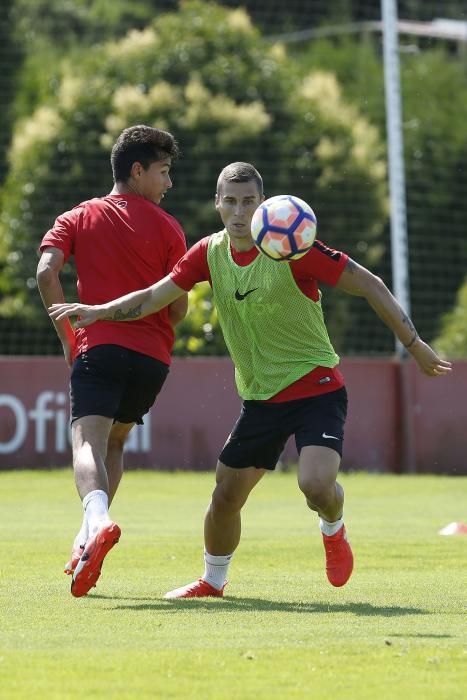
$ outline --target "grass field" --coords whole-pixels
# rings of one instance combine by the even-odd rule
[[[431,477],[401,477],[356,474],[341,476],[347,494],[346,521],[356,560],[354,575],[345,588],[334,589],[325,580],[322,545],[315,516],[306,509],[292,473],[270,474],[259,484],[243,514],[243,540],[230,568],[230,582],[224,599],[164,601],[164,591],[194,579],[202,573],[202,520],[213,482],[213,474],[127,472],[112,511],[123,530],[119,545],[109,554],[99,584],[86,598],[74,599],[69,592],[69,579],[61,572],[82,514],[70,470],[45,472],[0,473],[0,699],[5,700],[80,698],[214,700],[280,698],[454,700],[467,697],[467,536],[442,537],[436,533],[448,522],[467,519],[466,480]]]

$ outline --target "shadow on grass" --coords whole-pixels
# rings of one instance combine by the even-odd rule
[[[226,597],[222,599],[193,599],[171,600],[159,599],[150,601],[146,598],[123,598],[101,595],[92,595],[87,599],[104,599],[118,603],[111,609],[122,610],[146,611],[151,610],[162,612],[186,610],[200,610],[215,612],[222,608],[222,612],[245,612],[272,611],[276,612],[317,614],[324,613],[351,613],[357,616],[376,617],[394,617],[404,615],[412,615],[429,614],[429,611],[417,607],[377,606],[367,603],[337,603],[329,602],[312,603],[288,601],[274,601],[265,599]],[[122,604],[117,601],[134,601],[134,603]]]

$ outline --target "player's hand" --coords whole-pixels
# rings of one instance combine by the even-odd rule
[[[435,377],[447,375],[451,372],[452,368],[451,362],[441,359],[429,345],[419,338],[409,350],[410,353],[417,363],[421,371],[428,377]]]
[[[106,310],[102,305],[88,305],[76,303],[61,303],[59,304],[53,304],[48,310],[50,317],[56,321],[60,321],[66,318],[70,318],[74,316],[78,317],[78,319],[75,323],[75,328],[83,328],[105,317]]]

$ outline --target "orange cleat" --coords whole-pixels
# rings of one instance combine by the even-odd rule
[[[226,580],[221,590],[214,587],[203,579],[201,578],[183,587],[172,590],[165,594],[164,598],[169,599],[194,598],[201,597],[217,597],[222,598],[224,589],[227,584]]]
[[[116,523],[109,521],[98,531],[96,535],[88,540],[83,553],[74,571],[71,587],[71,592],[74,597],[81,597],[87,594],[91,588],[95,586],[100,576],[104,558],[110,550],[119,540],[121,532],[120,528]]]
[[[353,566],[353,556],[351,548],[347,538],[345,526],[342,526],[340,530],[334,535],[330,536],[323,534],[323,541],[326,554],[326,572],[328,579],[333,586],[340,587],[346,584],[352,574]]]
[[[71,555],[69,562],[68,561],[64,568],[64,573],[68,575],[73,574],[80,559],[84,551],[85,545],[77,545],[73,544]]]

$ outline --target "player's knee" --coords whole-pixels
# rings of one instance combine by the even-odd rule
[[[211,502],[211,508],[214,513],[233,514],[240,511],[246,499],[239,493],[234,490],[225,488],[222,484],[219,484],[213,492]]]

